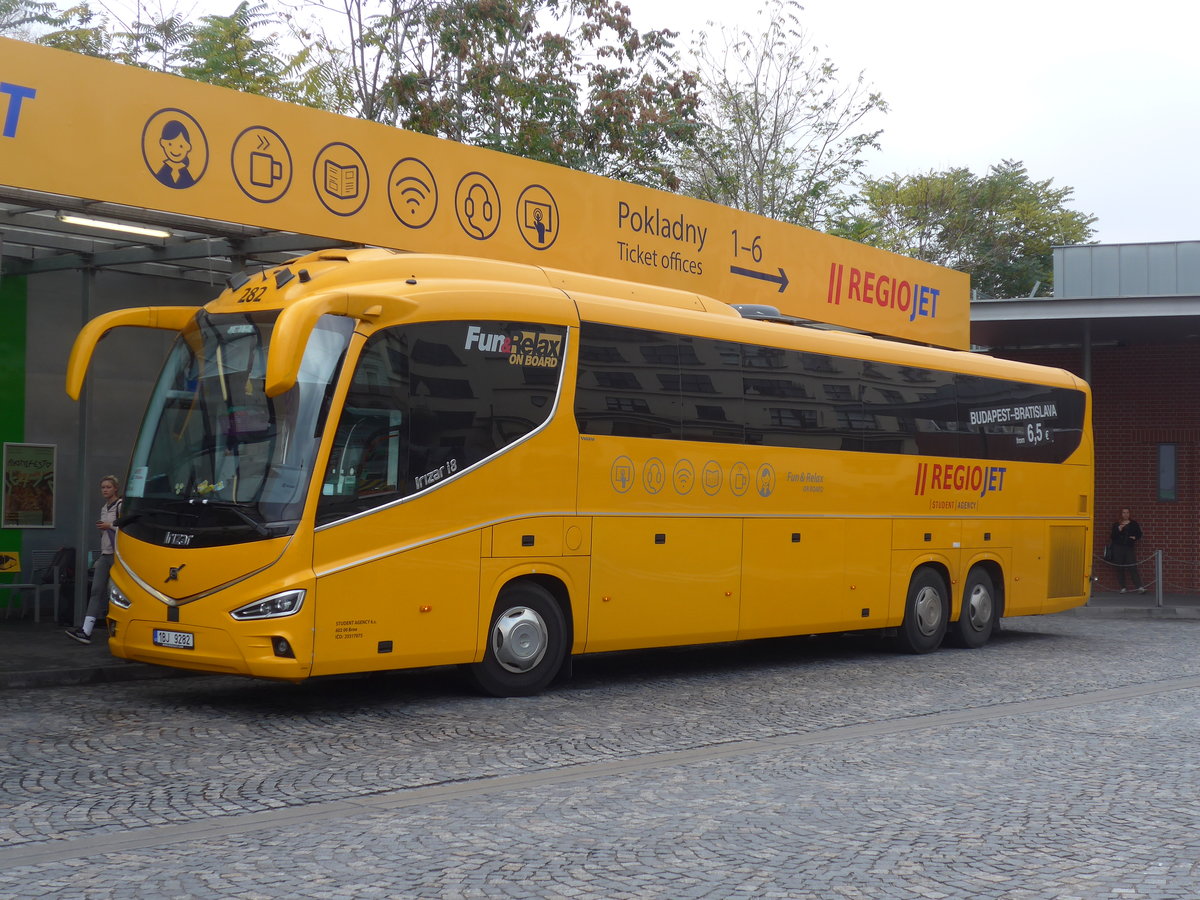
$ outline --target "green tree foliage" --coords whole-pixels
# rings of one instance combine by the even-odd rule
[[[0,0],[0,32],[79,52],[185,76],[192,79],[323,108],[615,178],[668,188],[679,186],[672,159],[696,137],[698,98],[695,74],[682,69],[670,30],[638,31],[627,7],[616,0],[342,0],[338,17],[319,0],[307,0],[282,20],[266,3],[240,2],[229,15],[209,15],[193,23],[175,14],[148,14],[139,6],[139,21],[114,27],[84,4],[63,10],[44,0]],[[292,35],[275,32],[286,23]]]
[[[875,246],[967,272],[971,276],[973,290],[990,297],[1025,297],[1038,289],[1045,293],[1052,282],[1052,246],[1087,242],[1094,233],[1095,216],[1066,208],[1074,189],[1054,186],[1052,179],[1033,181],[1021,161],[1004,160],[980,177],[963,167],[909,176],[897,175],[864,181],[857,215],[842,222],[839,233]]]
[[[678,183],[669,159],[694,138],[698,98],[694,74],[681,69],[672,31],[637,31],[626,7],[612,0],[346,0],[346,40],[327,32],[318,42],[340,73],[336,80],[358,116],[572,168],[656,186],[673,187]]]
[[[179,49],[177,73],[189,79],[302,104],[311,99],[297,82],[295,74],[304,61],[280,52],[279,35],[268,30],[277,23],[265,3],[252,5],[244,0],[228,15],[206,15],[195,26],[173,31],[183,39],[172,44]]]
[[[104,17],[94,12],[86,2],[61,9],[52,3],[39,0],[0,0],[0,35],[9,36],[90,56],[108,56],[112,39]]]
[[[57,10],[53,3],[30,0],[0,0],[0,35],[32,40],[38,29],[43,29],[55,21],[57,14]]]
[[[109,57],[124,63],[165,72],[178,72],[184,53],[196,34],[196,27],[177,13],[165,14],[158,18],[137,19],[113,34],[115,50]]]
[[[208,15],[193,23],[178,13],[154,13],[139,5],[138,18],[130,23],[117,22],[95,11],[85,2],[63,9],[43,0],[0,0],[0,34],[135,66],[182,75],[192,79],[308,105],[328,108],[334,103],[329,73],[313,62],[309,48],[289,49],[279,19],[270,13],[266,3],[237,2],[228,15]]]
[[[777,219],[820,228],[846,208],[855,177],[863,164],[866,150],[878,147],[879,130],[863,130],[864,119],[887,110],[883,97],[866,89],[861,74],[849,84],[840,82],[837,67],[814,46],[800,24],[801,6],[794,0],[768,0],[758,12],[762,27],[742,30],[720,29],[715,36],[700,34],[697,49],[704,106],[699,141],[681,157],[683,192],[711,201]]]

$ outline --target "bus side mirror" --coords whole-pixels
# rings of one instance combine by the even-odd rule
[[[96,346],[102,338],[115,328],[132,326],[181,332],[194,318],[200,307],[149,307],[115,311],[95,317],[86,324],[75,339],[68,362],[66,378],[66,391],[71,398],[77,401],[81,393],[84,379]]]
[[[416,302],[389,294],[385,288],[376,293],[366,292],[317,294],[295,302],[283,309],[275,324],[268,353],[264,391],[268,397],[275,397],[285,392],[295,385],[304,353],[310,336],[320,317],[327,314],[345,316],[369,323],[386,314],[393,318],[399,318],[416,308]]]

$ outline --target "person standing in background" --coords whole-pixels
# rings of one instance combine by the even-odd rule
[[[121,514],[122,502],[119,491],[119,479],[109,474],[100,480],[100,489],[103,501],[96,527],[100,531],[101,551],[94,568],[93,581],[86,612],[81,626],[67,631],[68,636],[83,644],[90,644],[95,622],[106,614],[110,570],[113,565],[117,530],[116,522]]]
[[[1145,592],[1137,565],[1136,553],[1143,536],[1140,524],[1131,518],[1130,508],[1122,508],[1117,522],[1112,525],[1110,540],[1112,563],[1116,568],[1120,593],[1126,593],[1126,574],[1132,575],[1133,589],[1140,593]]]

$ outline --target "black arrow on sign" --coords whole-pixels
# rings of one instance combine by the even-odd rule
[[[763,280],[769,282],[779,284],[778,293],[784,292],[790,282],[785,272],[780,266],[778,269],[778,275],[774,275],[764,272],[742,268],[737,266],[731,266],[729,271],[733,274]]]

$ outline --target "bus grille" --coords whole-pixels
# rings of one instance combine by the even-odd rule
[[[1082,526],[1050,526],[1050,544],[1048,586],[1048,599],[1075,597],[1083,593],[1086,528]]]

